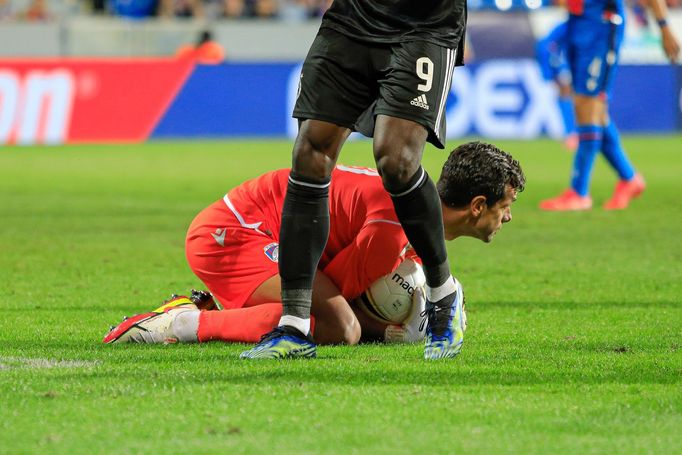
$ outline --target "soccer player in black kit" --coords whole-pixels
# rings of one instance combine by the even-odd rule
[[[310,335],[310,311],[313,278],[329,233],[328,191],[331,173],[343,144],[353,130],[373,138],[373,154],[385,189],[391,195],[397,216],[412,246],[422,260],[427,281],[427,330],[425,358],[432,359],[457,356],[463,343],[461,285],[452,277],[445,247],[440,201],[435,185],[421,166],[421,159],[426,140],[442,149],[445,141],[445,104],[450,87],[454,67],[462,64],[467,13],[466,0],[335,0],[322,19],[321,26],[304,62],[293,116],[299,119],[299,130],[293,150],[292,170],[283,207],[280,233],[279,270],[281,276],[283,311],[279,326],[264,337],[255,347],[242,353],[241,358],[283,358],[316,356],[316,346]]]

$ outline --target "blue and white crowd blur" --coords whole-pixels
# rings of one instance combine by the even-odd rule
[[[233,19],[249,19],[258,18],[274,20],[312,20],[321,17],[333,0],[0,0],[0,21],[50,21],[61,17],[75,15],[102,15],[133,19],[157,18],[178,19],[206,19],[210,20]],[[496,11],[523,10],[530,11],[555,4],[550,0],[469,0],[469,10],[489,10]],[[682,8],[682,0],[667,0],[669,8]],[[646,0],[631,0],[631,7],[637,10],[637,4]]]

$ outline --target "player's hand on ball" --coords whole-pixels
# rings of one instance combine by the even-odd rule
[[[388,325],[385,332],[385,340],[388,342],[405,343],[410,343],[424,340],[426,327],[425,314],[425,310],[426,300],[423,287],[416,288],[412,296],[412,304],[409,315],[401,325]]]

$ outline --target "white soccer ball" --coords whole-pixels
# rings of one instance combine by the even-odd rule
[[[361,306],[366,313],[379,321],[400,324],[406,319],[410,312],[412,305],[412,295],[416,289],[425,286],[426,281],[422,266],[410,259],[406,259],[392,272],[376,280],[363,294],[360,300]]]

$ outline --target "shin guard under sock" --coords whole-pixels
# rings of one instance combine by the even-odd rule
[[[300,319],[302,326],[310,317],[310,311],[313,279],[321,256],[326,244],[329,233],[329,217],[328,198],[330,179],[315,180],[299,175],[292,171],[289,178],[287,193],[283,204],[280,234],[279,271],[281,278],[283,311],[282,315]]]
[[[444,239],[444,232],[440,199],[435,185],[421,166],[413,177],[401,188],[386,188],[391,195],[397,216],[411,245],[423,262],[428,287],[437,287],[441,285],[451,276]]]
[[[622,147],[618,131],[614,123],[610,122],[604,129],[602,144],[601,149],[604,156],[617,173],[621,180],[631,180],[635,174],[634,168],[630,162]]]
[[[603,127],[596,125],[579,125],[577,129],[579,136],[579,145],[574,158],[572,179],[571,180],[571,187],[581,196],[585,196],[589,195],[590,178],[596,155],[601,147],[603,135]]]

